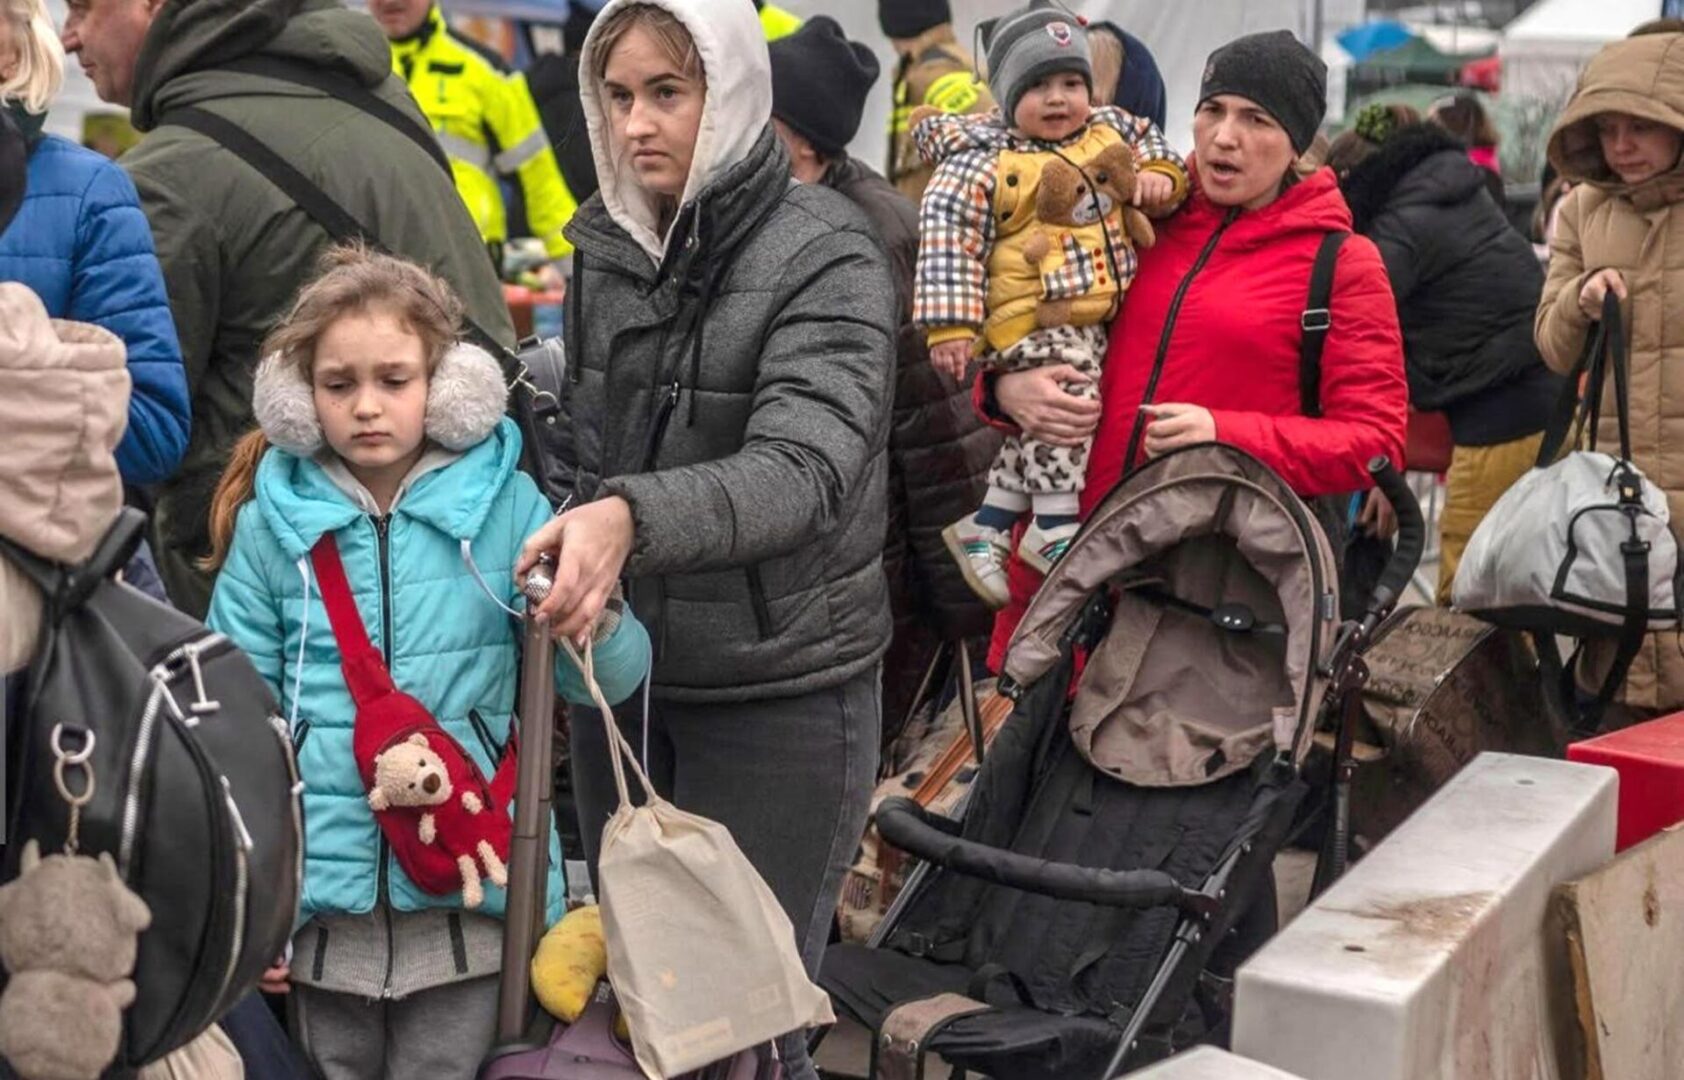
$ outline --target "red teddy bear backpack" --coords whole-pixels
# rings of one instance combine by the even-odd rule
[[[514,790],[517,755],[513,733],[493,779],[489,783],[469,755],[420,702],[396,687],[379,651],[373,646],[357,608],[332,533],[323,535],[310,554],[340,656],[343,675],[357,709],[353,729],[353,754],[376,821],[403,870],[420,889],[435,896],[463,892],[464,907],[478,907],[483,898],[481,876],[501,886],[507,883],[506,865],[512,832],[508,806]]]

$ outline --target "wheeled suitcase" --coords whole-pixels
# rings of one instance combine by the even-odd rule
[[[615,1035],[614,1022],[618,1011],[608,982],[599,982],[594,998],[572,1025],[556,1024],[546,1043],[527,1049],[514,1049],[487,1063],[479,1080],[642,1080],[644,1074],[635,1061],[630,1045]],[[724,1061],[686,1075],[682,1080],[782,1080],[784,1073],[770,1046],[759,1051],[744,1051]]]

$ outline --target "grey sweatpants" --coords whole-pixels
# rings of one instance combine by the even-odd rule
[[[323,1080],[473,1080],[494,1039],[498,996],[498,977],[488,976],[447,984],[394,1000],[379,1000],[293,984],[288,998],[290,1028],[305,1057]]]
[[[770,887],[794,925],[808,972],[816,976],[828,938],[846,869],[854,858],[865,826],[876,776],[881,718],[880,667],[875,665],[838,686],[790,698],[719,704],[653,703],[649,720],[648,770],[657,790],[679,807],[723,823]],[[582,835],[593,879],[602,830],[617,803],[605,732],[598,712],[575,706],[572,711],[572,770]],[[806,1051],[806,1033],[793,1033],[779,1046],[789,1080],[816,1080],[817,1074]],[[643,738],[640,696],[634,696],[620,711],[621,729],[641,753]],[[670,904],[687,904],[687,897],[673,896]]]

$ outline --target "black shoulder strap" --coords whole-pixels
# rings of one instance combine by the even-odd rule
[[[381,97],[349,76],[339,72],[310,66],[280,57],[265,55],[251,55],[216,65],[217,70],[225,70],[265,77],[309,87],[342,101],[379,120],[408,138],[427,153],[448,176],[454,176],[448,159],[432,130],[397,106]]]
[[[198,132],[238,156],[277,187],[339,243],[361,241],[380,252],[393,254],[374,232],[336,202],[321,187],[240,125],[203,108],[185,107],[167,112],[160,124],[173,124]],[[524,360],[473,319],[463,315],[465,337],[494,356],[511,386],[524,391],[516,397],[515,411],[523,432],[522,451],[528,470],[552,504],[560,500],[543,464],[541,425],[554,424],[560,408],[554,394],[539,395],[534,391]]]
[[[321,187],[266,144],[239,125],[220,115],[198,107],[184,107],[168,112],[161,122],[194,130],[229,150],[269,180],[322,227],[335,240],[342,243],[361,241],[382,252],[392,253],[375,232],[357,219],[323,191]],[[501,360],[505,368],[517,361],[502,344],[474,320],[464,317],[465,329],[474,342]]]
[[[1339,250],[1349,233],[1343,230],[1326,233],[1319,247],[1311,273],[1309,293],[1305,309],[1301,316],[1300,396],[1302,414],[1313,418],[1322,416],[1320,398],[1321,362],[1326,336],[1332,325],[1330,305]]]
[[[147,518],[140,510],[125,506],[120,509],[117,516],[87,559],[76,565],[61,564],[42,557],[4,537],[0,537],[0,554],[18,568],[43,594],[52,619],[80,605],[98,583],[126,565],[143,539]]]

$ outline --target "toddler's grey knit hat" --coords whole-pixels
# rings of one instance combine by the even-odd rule
[[[1005,16],[994,26],[987,53],[990,91],[1002,108],[1006,122],[1011,124],[1018,102],[1041,78],[1055,73],[1072,72],[1081,75],[1092,92],[1091,58],[1084,28],[1077,17],[1059,8],[1036,3],[1018,12]]]

